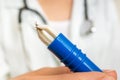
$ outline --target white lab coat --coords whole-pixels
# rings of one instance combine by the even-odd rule
[[[14,77],[29,71],[38,69],[42,67],[49,66],[57,66],[60,64],[58,60],[48,51],[46,47],[39,39],[34,28],[34,24],[36,21],[40,24],[43,24],[41,19],[33,13],[28,11],[24,11],[22,14],[22,23],[23,24],[19,25],[18,20],[18,14],[19,10],[23,5],[23,4],[22,0],[1,0],[0,13],[0,76],[1,80],[6,80],[2,78],[5,78],[9,76]],[[83,0],[74,0],[71,19],[70,24],[71,25],[69,29],[69,39],[80,48],[83,52],[87,54],[87,56],[95,62],[101,69],[114,69],[118,71],[116,72],[120,72],[119,68],[120,66],[119,62],[117,61],[120,61],[120,42],[119,44],[120,39],[120,35],[118,22],[116,10],[113,0],[88,0],[89,2],[89,16],[90,18],[94,23],[96,30],[92,35],[86,36],[84,37],[80,36],[80,27],[82,24],[84,19],[83,15],[83,9],[84,11],[83,4]],[[49,22],[46,16],[36,1],[37,0],[29,0],[31,1],[27,2],[30,8],[34,9],[41,13],[44,18]],[[120,75],[120,73],[117,74]]]

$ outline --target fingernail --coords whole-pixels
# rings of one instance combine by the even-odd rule
[[[102,79],[103,80],[115,80],[113,77],[107,76]]]

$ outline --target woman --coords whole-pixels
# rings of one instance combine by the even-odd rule
[[[101,67],[101,69],[116,69],[117,71],[120,66],[117,61],[119,61],[119,52],[120,54],[119,48],[120,44],[119,43],[120,38],[118,28],[119,28],[117,24],[117,17],[113,1],[111,0],[110,1],[100,0],[87,1],[87,3],[83,0],[50,0],[30,0],[32,1],[27,0],[27,2],[20,0],[1,0],[1,17],[0,22],[1,26],[0,29],[1,34],[0,38],[1,42],[0,48],[1,46],[1,53],[0,53],[3,57],[1,58],[1,64],[4,73],[2,73],[1,77],[5,78],[14,77],[20,75],[29,71],[38,69],[44,67],[49,66],[57,66],[61,64],[56,59],[46,48],[46,47],[39,39],[34,28],[34,25],[36,22],[40,24],[47,24],[51,25],[51,27],[55,28],[56,31],[64,33],[67,37],[69,37],[72,42],[78,45],[78,47],[84,51],[97,65]],[[84,76],[89,75],[88,79],[93,79],[97,80],[99,76],[97,76],[98,75],[103,75],[99,77],[101,78],[104,77],[104,73],[84,73],[86,74],[79,73]],[[22,76],[22,78],[26,78],[26,76],[30,76],[29,77],[28,80],[33,79],[30,77],[31,73]],[[114,71],[111,73],[113,77],[115,80],[115,75]],[[44,75],[44,68],[43,71],[40,70],[41,75]],[[83,24],[89,24],[94,26],[87,26]],[[21,80],[21,78],[17,77],[16,80]],[[105,76],[109,76],[109,72],[108,74],[105,74]],[[49,75],[51,77],[47,77],[53,80],[53,78]],[[96,76],[96,78],[95,79],[94,74],[97,74]],[[60,71],[64,69],[63,68],[61,69],[60,67]],[[65,67],[65,70],[69,71]],[[41,15],[43,17],[38,17]],[[78,75],[76,74],[72,73],[74,74],[72,75]],[[47,78],[45,77],[41,76],[43,77],[41,78]],[[33,72],[32,76],[35,73]],[[48,75],[48,74],[45,73],[45,75]],[[93,75],[93,76],[90,76],[90,74]],[[71,74],[68,76],[72,76]],[[65,80],[67,80],[66,78],[65,76]],[[55,72],[57,72],[56,69]],[[34,77],[33,80],[35,80]],[[32,11],[35,10],[34,12]],[[51,67],[50,70],[51,72]],[[46,73],[46,68],[45,71]],[[35,74],[36,76],[36,71]]]

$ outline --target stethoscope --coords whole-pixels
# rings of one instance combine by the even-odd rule
[[[22,21],[22,12],[26,10],[31,12],[39,16],[41,20],[42,20],[44,24],[47,24],[47,22],[43,16],[37,11],[28,7],[27,2],[27,0],[23,0],[24,6],[23,7],[19,9],[18,17],[18,21],[21,25]]]
[[[84,1],[84,6],[83,4],[84,8],[84,20],[82,24],[81,26],[80,24],[80,36],[87,36],[95,32],[95,28],[93,24],[93,21],[89,18],[88,11],[88,3],[87,2],[89,1],[85,0]],[[42,16],[42,14],[35,10],[28,7],[27,2],[27,0],[23,0],[24,6],[23,7],[19,9],[18,17],[18,21],[20,25],[22,22],[22,15],[23,11],[25,11],[26,10],[31,12],[35,14],[41,19],[44,24],[47,24],[47,20]]]
[[[87,36],[88,36],[95,32],[96,30],[95,26],[93,24],[93,20],[90,19],[89,16],[88,3],[88,1],[86,0],[84,0],[84,6],[83,4],[84,8],[84,19],[82,25],[80,27],[80,36],[84,37]]]

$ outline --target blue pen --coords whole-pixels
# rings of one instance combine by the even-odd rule
[[[74,72],[84,72],[95,71],[102,72],[102,70],[89,59],[81,50],[76,47],[76,45],[73,45],[72,42],[71,42],[61,33],[57,35],[52,32],[55,32],[48,27],[41,27],[37,26],[37,31],[40,39],[47,45],[49,50],[55,54],[53,55],[56,55],[59,59],[62,62]],[[44,32],[46,32],[51,36],[52,36],[53,39],[51,40],[47,35],[46,37],[46,33]]]

